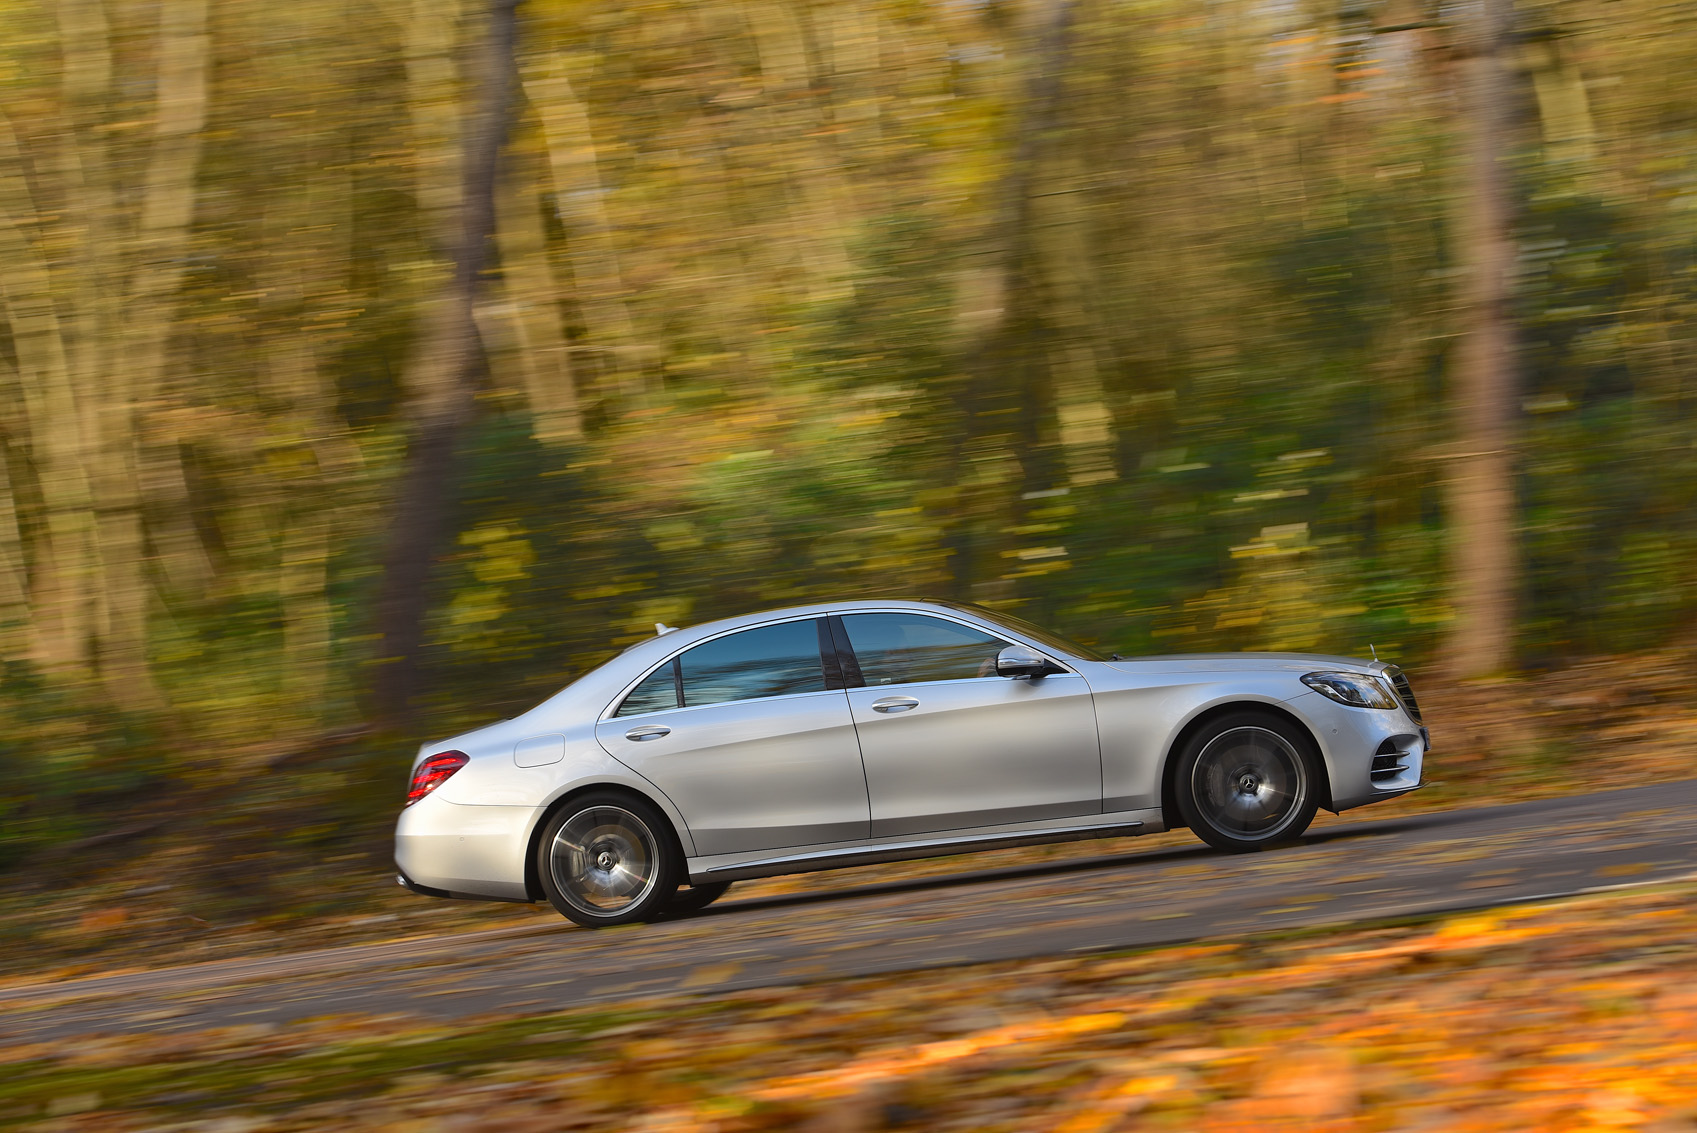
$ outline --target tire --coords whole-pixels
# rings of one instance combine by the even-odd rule
[[[666,916],[680,916],[692,914],[705,908],[719,898],[729,889],[731,882],[713,882],[678,889],[664,909]]]
[[[1175,791],[1180,811],[1189,827],[1208,844],[1226,852],[1248,852],[1297,838],[1310,826],[1318,807],[1320,780],[1319,762],[1312,738],[1288,720],[1270,713],[1247,710],[1230,713],[1208,723],[1188,741],[1180,756],[1176,774]]]
[[[676,892],[682,870],[682,854],[668,820],[654,806],[634,796],[614,791],[593,791],[569,802],[549,819],[537,844],[537,869],[544,892],[557,912],[584,927],[597,928],[648,920],[663,913]]]

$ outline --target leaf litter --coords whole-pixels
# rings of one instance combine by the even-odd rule
[[[1697,942],[1696,884],[1682,883],[1392,925],[1270,935],[1121,954],[991,964],[625,1004],[618,1008],[472,1020],[449,1026],[401,1016],[341,1016],[282,1026],[223,1027],[185,1033],[89,1036],[1,1048],[0,1124],[57,1133],[174,1129],[199,1133],[266,1133],[328,1128],[377,1131],[566,1130],[731,1133],[786,1129],[822,1133],[891,1129],[1028,1131],[1193,1130],[1198,1132],[1572,1129],[1697,1130],[1697,991],[1688,981]]]

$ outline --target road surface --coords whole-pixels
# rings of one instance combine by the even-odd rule
[[[705,913],[680,921],[591,932],[539,916],[537,925],[212,963],[0,990],[0,1039],[27,1040],[94,1032],[165,1032],[346,1014],[398,1014],[446,1020],[484,1014],[548,1013],[596,1003],[747,988],[1075,952],[1124,949],[1316,926],[1407,917],[1669,880],[1697,873],[1697,779],[1667,784],[1493,807],[1340,822],[1316,830],[1301,844],[1258,854],[1229,857],[1199,844],[780,897],[736,900],[736,890]]]

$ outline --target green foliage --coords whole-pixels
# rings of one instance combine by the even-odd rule
[[[486,371],[432,583],[423,731],[436,736],[526,707],[665,621],[674,624],[833,595],[938,594],[999,604],[1110,650],[1301,648],[1438,662],[1450,617],[1444,498],[1456,347],[1455,107],[1422,33],[1365,34],[1371,4],[1339,23],[1313,9],[1171,1],[1074,5],[1070,36],[1047,37],[1008,4],[634,2],[529,4],[496,261],[478,317]],[[372,651],[370,606],[410,415],[431,381],[420,330],[447,274],[472,19],[432,6],[301,4],[261,12],[214,0],[197,156],[169,147],[159,68],[203,41],[163,49],[153,8],[117,5],[109,29],[58,27],[45,8],[9,5],[0,71],[11,132],[0,139],[0,466],[1,752],[18,771],[3,789],[0,854],[17,855],[92,833],[95,813],[161,771],[160,751],[216,751],[231,764],[355,718]],[[1697,253],[1696,40],[1689,12],[1648,0],[1582,1],[1520,17],[1553,22],[1531,88],[1567,117],[1526,119],[1517,151],[1522,653],[1527,660],[1649,646],[1686,631],[1697,608],[1696,493]],[[334,765],[309,789],[337,799],[335,817],[304,821],[302,852],[344,828],[374,829],[405,753],[371,751]],[[155,322],[112,336],[122,287],[157,276],[154,216],[182,216]],[[270,783],[244,804],[250,826],[301,801]],[[174,169],[192,199],[146,201]]]
[[[164,785],[172,768],[163,739],[150,724],[79,696],[44,679],[38,671],[13,661],[0,672],[0,811],[0,870],[74,840],[99,835],[133,811],[135,800]]]

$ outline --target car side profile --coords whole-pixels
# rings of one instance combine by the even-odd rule
[[[1184,826],[1223,851],[1253,850],[1300,836],[1320,807],[1336,812],[1404,794],[1420,785],[1429,738],[1407,679],[1397,667],[1375,661],[1297,654],[1202,654],[1125,658],[1100,653],[1001,612],[944,602],[867,600],[816,604],[741,616],[676,631],[664,627],[523,715],[420,748],[395,838],[400,884],[428,896],[550,902],[562,915],[595,928],[704,907],[737,880],[1031,843],[1148,833]]]

